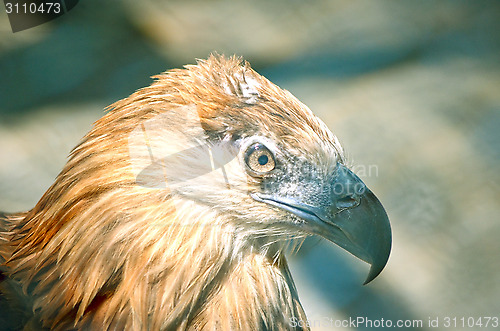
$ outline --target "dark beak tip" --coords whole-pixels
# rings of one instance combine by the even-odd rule
[[[373,281],[382,271],[385,267],[386,263],[384,262],[381,266],[379,265],[373,264],[370,268],[369,274],[363,284],[364,285],[366,285]]]
[[[392,246],[392,237],[389,231],[389,238],[385,238],[384,242],[387,243],[381,247],[381,248],[373,258],[373,262],[371,264],[370,270],[368,275],[363,285],[366,285],[375,279],[383,270],[387,264],[389,259]]]

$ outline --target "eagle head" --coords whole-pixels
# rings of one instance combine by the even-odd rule
[[[161,112],[136,127],[129,136],[129,150],[138,185],[167,190],[179,215],[200,207],[205,207],[237,228],[242,241],[251,242],[257,237],[269,242],[281,242],[310,235],[318,235],[333,242],[372,266],[365,284],[375,278],[385,266],[391,247],[391,232],[388,218],[380,202],[359,177],[346,167],[341,144],[323,122],[289,92],[278,87],[236,58],[227,59],[213,56],[206,61],[201,61],[195,66],[187,66],[187,70],[168,72],[157,77],[158,81],[153,86],[163,94],[149,96],[168,99],[180,94],[182,99],[177,103],[172,100],[157,102],[160,107],[168,105],[168,111]],[[178,220],[188,220],[192,226],[192,218],[179,216]]]

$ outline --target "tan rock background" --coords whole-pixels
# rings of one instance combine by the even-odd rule
[[[72,11],[51,23],[16,34],[12,33],[5,13],[0,11],[0,210],[17,211],[31,208],[50,185],[64,163],[68,153],[101,114],[106,105],[150,83],[148,76],[204,58],[211,52],[242,55],[261,73],[296,95],[324,120],[344,144],[352,164],[385,205],[393,226],[393,251],[385,271],[370,285],[361,287],[368,267],[330,244],[313,240],[305,243],[300,252],[292,258],[292,270],[302,299],[314,330],[332,329],[349,330],[353,327],[336,327],[334,322],[363,316],[372,320],[423,320],[423,329],[430,330],[427,320],[438,318],[443,330],[445,317],[457,318],[458,329],[493,329],[492,324],[467,328],[468,317],[500,316],[500,3],[496,1],[429,1],[340,0],[288,1],[107,1],[87,0],[79,3]],[[356,329],[368,329],[364,324]]]

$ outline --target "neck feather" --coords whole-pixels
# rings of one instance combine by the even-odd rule
[[[181,211],[164,214],[169,206],[163,206],[162,210],[136,208],[133,213],[124,209],[118,214],[100,214],[84,213],[74,214],[71,223],[63,225],[48,243],[38,244],[38,239],[31,235],[44,224],[43,215],[29,214],[11,228],[11,242],[37,241],[29,251],[14,252],[11,258],[5,257],[11,273],[35,299],[34,306],[37,316],[45,326],[61,329],[71,327],[84,328],[169,329],[182,328],[232,330],[237,329],[268,330],[290,330],[290,319],[294,317],[306,320],[283,254],[285,241],[265,246],[266,238],[251,239],[241,227],[219,217],[209,209],[192,204]]]

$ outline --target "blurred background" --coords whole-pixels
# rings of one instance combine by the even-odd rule
[[[290,258],[292,271],[313,330],[338,330],[369,329],[368,325],[340,327],[341,321],[361,317],[375,321],[423,321],[408,329],[430,329],[429,320],[439,319],[439,329],[444,329],[445,317],[456,318],[456,329],[493,329],[492,325],[467,325],[483,317],[500,316],[500,1],[386,1],[382,0],[244,1],[183,1],[179,0],[111,1],[84,0],[65,15],[51,22],[22,32],[12,33],[5,10],[0,12],[0,210],[13,212],[31,208],[51,184],[63,165],[69,152],[102,114],[105,106],[151,83],[149,76],[205,58],[212,52],[242,55],[260,73],[295,95],[324,120],[345,146],[351,164],[384,205],[392,222],[393,234],[393,251],[386,270],[368,286],[362,286],[369,267],[331,244],[316,240],[306,241],[301,250]]]

